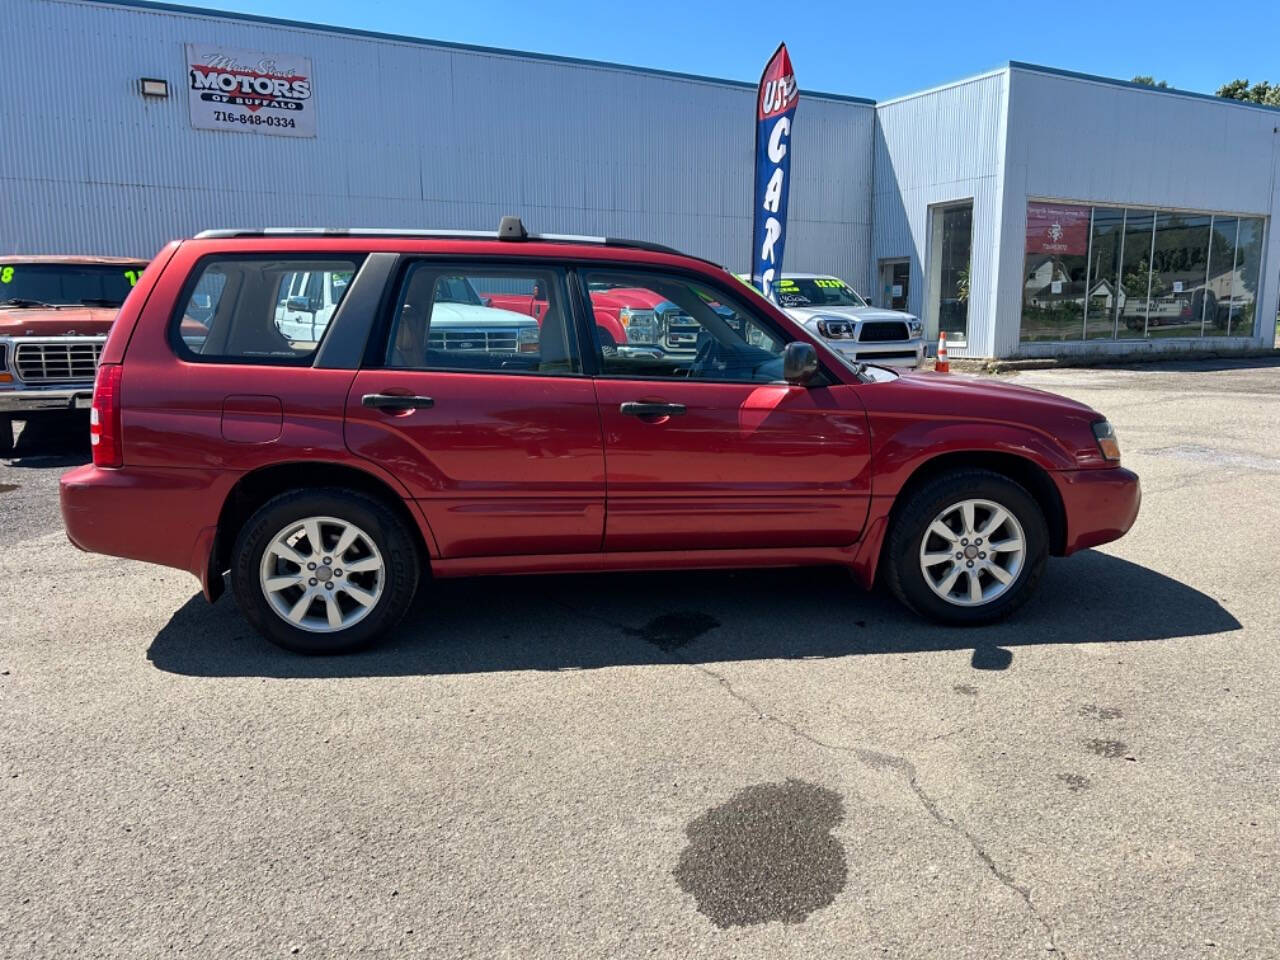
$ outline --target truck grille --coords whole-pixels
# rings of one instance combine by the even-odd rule
[[[502,352],[517,352],[517,341],[518,333],[516,328],[492,329],[468,329],[447,328],[428,331],[429,349],[453,351]]]
[[[698,334],[702,329],[700,324],[685,313],[679,312],[668,312],[663,314],[665,321],[665,330],[663,344],[668,351],[691,352],[696,351]]]
[[[56,341],[15,344],[14,365],[17,376],[26,384],[67,383],[80,381],[93,382],[104,341],[79,340],[62,342]]]
[[[883,342],[909,340],[907,325],[903,322],[891,321],[871,321],[861,324],[858,338],[860,342]]]

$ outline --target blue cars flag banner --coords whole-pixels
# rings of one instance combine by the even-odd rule
[[[798,89],[785,44],[780,44],[765,68],[758,88],[753,220],[752,281],[764,296],[770,296],[773,280],[781,272],[786,230],[791,157],[790,136],[798,101]]]

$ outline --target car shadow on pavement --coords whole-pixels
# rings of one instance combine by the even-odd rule
[[[78,466],[91,460],[87,413],[76,413],[45,417],[25,423],[17,432],[14,451],[7,459],[11,468],[53,468]]]
[[[1140,641],[1198,637],[1239,629],[1240,623],[1214,599],[1185,584],[1141,566],[1095,551],[1086,551],[1068,560],[1051,560],[1037,596],[1008,622],[982,628],[954,629],[921,621],[880,590],[869,595],[858,590],[843,571],[831,569],[513,577],[443,581],[429,585],[412,613],[387,641],[365,652],[335,657],[303,657],[280,650],[258,636],[239,614],[229,594],[210,607],[198,593],[177,611],[152,642],[147,657],[161,670],[186,675],[217,677],[329,678],[594,669],[613,666],[769,659],[788,659],[971,650],[974,669],[1005,669],[1013,662],[1012,648],[1036,645]]]

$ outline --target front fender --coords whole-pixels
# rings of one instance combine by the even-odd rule
[[[1007,423],[964,421],[939,421],[936,416],[926,417],[879,416],[871,414],[872,456],[874,465],[873,496],[896,496],[913,474],[930,461],[940,456],[963,453],[1012,455],[1028,461],[1046,471],[1073,469],[1079,466],[1065,444],[1045,431],[1033,427]]]

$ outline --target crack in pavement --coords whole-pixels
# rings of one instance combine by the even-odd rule
[[[689,659],[677,650],[663,650],[672,660],[690,667],[714,680],[734,699],[765,721],[781,726],[797,738],[823,749],[851,754],[874,769],[891,769],[901,775],[923,809],[939,825],[965,840],[985,867],[1000,884],[1013,892],[1021,899],[1031,916],[1043,929],[1048,939],[1047,951],[1056,953],[1065,959],[1067,955],[1057,942],[1053,925],[1037,908],[1031,896],[1030,888],[1018,883],[1014,877],[999,866],[977,838],[957,820],[945,814],[920,784],[915,765],[905,757],[867,748],[827,742],[807,732],[797,723],[768,713],[751,698],[737,690],[726,677],[705,665]],[[600,616],[583,612],[562,601],[555,602],[574,616],[606,625],[627,633],[635,634],[632,628]]]

